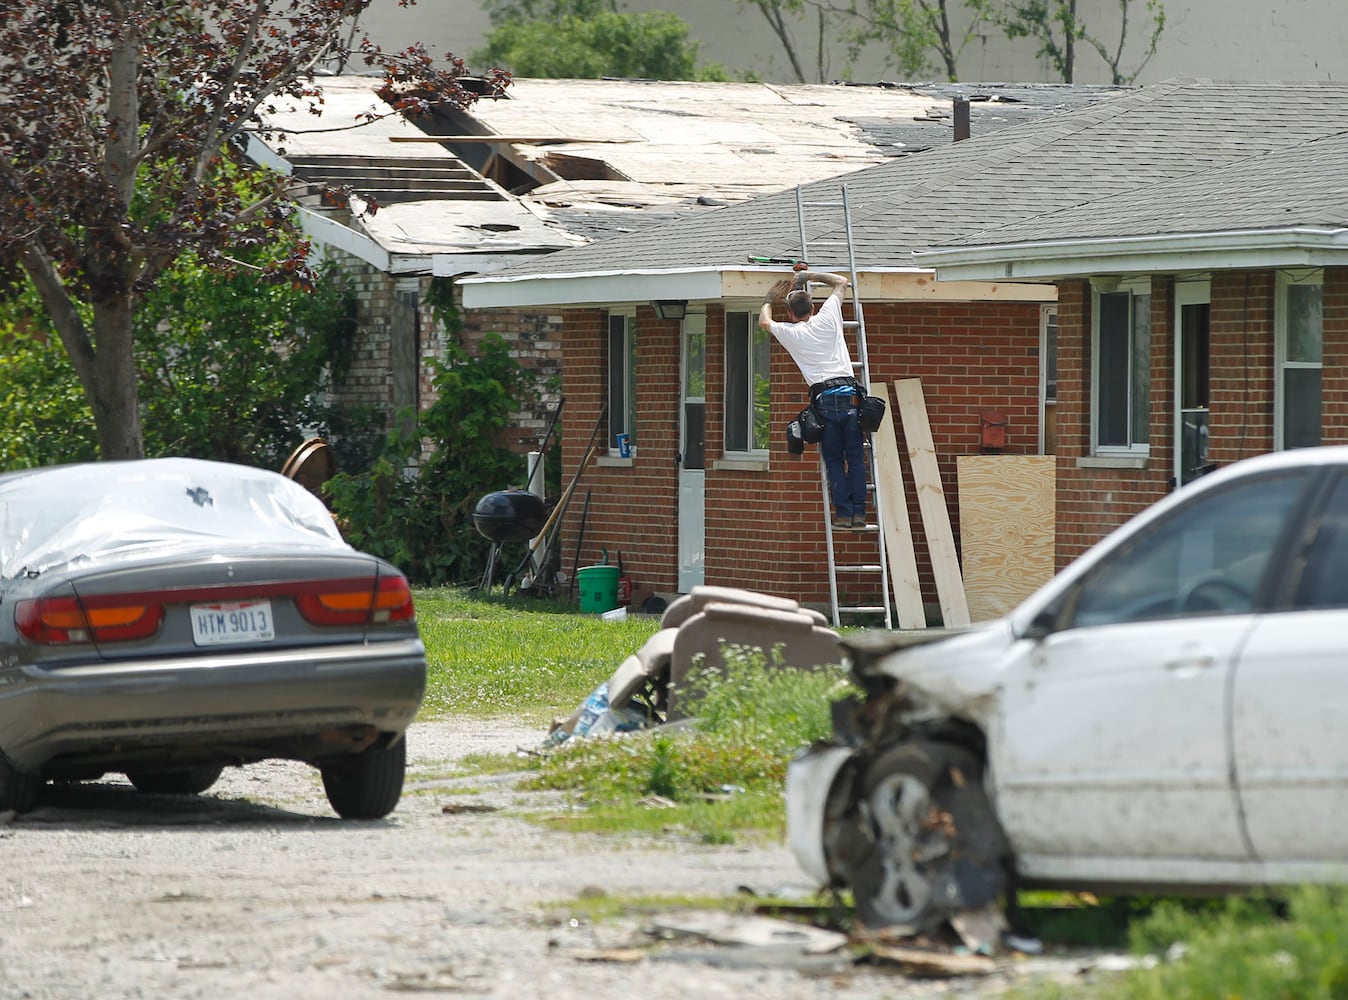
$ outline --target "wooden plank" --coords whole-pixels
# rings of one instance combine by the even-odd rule
[[[963,576],[971,620],[980,621],[1004,615],[1050,579],[1055,573],[1055,533],[1056,459],[1052,456],[1020,455],[973,455],[957,457]]]
[[[899,627],[904,630],[926,628],[926,617],[922,597],[911,528],[891,404],[887,387],[884,383],[876,383],[870,388],[873,394],[883,394],[886,399],[886,410],[879,428],[872,436],[872,453],[875,466],[875,483],[881,506],[882,520],[890,577]]]
[[[967,626],[970,620],[951,523],[942,485],[920,380],[907,379],[894,382],[894,387],[930,555],[943,622],[948,627]]]

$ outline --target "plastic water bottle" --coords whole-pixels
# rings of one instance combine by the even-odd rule
[[[603,682],[588,696],[583,704],[580,715],[574,727],[573,736],[583,736],[589,733],[595,722],[608,710],[609,704],[607,688],[607,682]]]

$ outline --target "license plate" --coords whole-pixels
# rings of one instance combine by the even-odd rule
[[[213,645],[268,642],[275,638],[274,626],[270,602],[265,600],[240,602],[226,602],[192,605],[190,609],[194,641],[198,645]]]

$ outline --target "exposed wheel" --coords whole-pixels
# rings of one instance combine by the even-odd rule
[[[345,819],[379,819],[394,810],[400,798],[406,766],[406,739],[398,738],[392,745],[381,748],[372,748],[320,766],[324,789],[329,802],[338,815]]]
[[[40,788],[43,783],[37,776],[16,770],[4,755],[0,752],[0,811],[27,812],[33,808]]]
[[[139,792],[152,794],[178,794],[195,795],[206,791],[218,780],[223,771],[223,765],[200,765],[167,770],[139,771],[127,772],[127,778]]]
[[[863,849],[855,852],[845,875],[853,891],[857,913],[868,926],[902,925],[914,932],[928,930],[958,911],[977,908],[999,899],[1006,885],[1008,847],[982,787],[982,764],[975,755],[958,747],[913,742],[893,747],[874,758],[862,773],[855,814]]]

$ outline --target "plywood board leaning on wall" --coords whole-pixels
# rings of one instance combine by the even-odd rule
[[[880,426],[872,436],[872,448],[876,483],[883,519],[882,525],[889,564],[889,575],[900,629],[919,629],[927,627],[922,596],[897,440],[887,387],[883,382],[877,382],[869,389],[872,395],[885,395],[886,407]]]
[[[947,628],[970,625],[970,620],[949,513],[941,481],[935,446],[928,419],[922,387],[919,379],[905,379],[892,383],[904,433],[913,479],[928,545],[943,623]]]
[[[1004,615],[1051,578],[1055,571],[1055,458],[1051,456],[1005,455],[975,455],[957,457],[958,490],[960,501],[960,531],[963,577],[971,621],[977,622]]]

